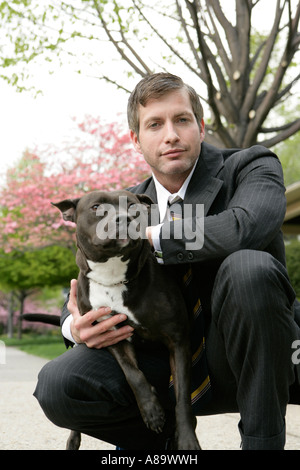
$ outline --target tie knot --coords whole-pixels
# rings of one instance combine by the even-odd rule
[[[168,197],[168,202],[169,206],[175,203],[178,203],[182,201],[182,198],[177,194],[173,194]]]

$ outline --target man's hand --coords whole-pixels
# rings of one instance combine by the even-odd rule
[[[146,233],[145,231],[146,237],[147,237],[149,242],[151,246],[153,246],[152,235],[151,231],[152,227],[151,226],[147,226],[149,227],[146,227]]]
[[[132,336],[134,329],[128,325],[114,330],[112,328],[121,322],[126,320],[127,316],[124,314],[118,314],[106,319],[101,320],[103,318],[111,313],[111,309],[107,307],[102,307],[95,311],[92,310],[81,316],[78,309],[77,302],[77,280],[72,280],[69,300],[68,305],[68,309],[72,315],[73,319],[71,323],[71,332],[74,339],[77,343],[85,343],[90,348],[100,349],[117,343]],[[100,320],[97,324],[93,325],[96,320]]]

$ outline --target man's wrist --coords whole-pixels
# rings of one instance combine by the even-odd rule
[[[61,332],[62,330],[62,335],[68,340],[74,343],[74,344],[78,344],[78,341],[75,341],[74,337],[72,333],[72,325],[73,318],[71,314],[63,321]]]

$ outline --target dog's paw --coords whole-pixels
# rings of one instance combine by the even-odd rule
[[[178,437],[177,442],[176,450],[201,450],[201,448],[197,439],[195,435],[189,435],[191,436],[186,435],[182,435],[184,436]]]
[[[153,431],[157,433],[161,433],[163,429],[165,422],[165,414],[163,409],[155,395],[153,395],[149,400],[140,407],[141,414],[144,421],[147,427]]]

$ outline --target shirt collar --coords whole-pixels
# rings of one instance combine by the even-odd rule
[[[184,201],[185,194],[189,183],[191,179],[195,169],[198,159],[197,159],[190,173],[179,190],[179,191],[173,194],[168,191],[157,179],[154,174],[152,175],[155,184],[157,195],[158,206],[160,215],[160,223],[164,220],[167,211],[168,203],[172,203],[175,198],[179,197]]]

